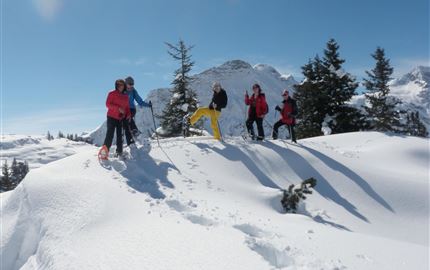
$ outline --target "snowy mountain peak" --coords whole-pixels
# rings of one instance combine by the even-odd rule
[[[232,60],[226,62],[217,68],[223,69],[234,70],[247,69],[251,69],[252,67],[250,64],[242,60]]]
[[[281,80],[285,81],[287,84],[291,85],[295,85],[299,83],[294,77],[293,75],[289,74],[287,75],[281,75]]]
[[[399,79],[393,80],[392,85],[396,86],[401,85],[405,85],[411,82],[412,82],[416,83],[425,87],[426,86],[430,84],[430,66],[417,66],[410,72],[404,75],[400,78]]]
[[[258,71],[262,71],[270,73],[276,76],[281,76],[281,74],[273,67],[269,65],[265,64],[258,64],[253,67],[253,68]]]

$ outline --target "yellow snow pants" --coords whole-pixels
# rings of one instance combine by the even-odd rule
[[[190,124],[193,125],[203,116],[207,117],[211,119],[211,127],[213,131],[214,137],[215,139],[220,140],[221,140],[220,132],[218,126],[218,119],[221,113],[222,112],[206,107],[199,107],[195,112],[190,118]]]

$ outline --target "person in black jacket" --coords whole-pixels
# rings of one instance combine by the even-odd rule
[[[214,138],[221,141],[221,135],[218,126],[218,119],[220,116],[222,109],[226,107],[228,99],[227,96],[226,91],[222,88],[220,83],[216,82],[212,88],[213,92],[213,96],[211,102],[208,107],[202,107],[198,108],[190,118],[189,121],[190,124],[193,125],[203,116],[210,117],[211,121],[211,127],[213,131]]]
[[[283,98],[282,105],[280,106],[276,106],[275,110],[279,111],[281,115],[279,121],[275,123],[272,136],[274,140],[278,138],[278,130],[282,125],[286,125],[288,127],[292,142],[296,143],[296,140],[294,128],[296,121],[297,111],[298,113],[296,100],[295,100],[289,96],[289,91],[285,90],[283,94]]]

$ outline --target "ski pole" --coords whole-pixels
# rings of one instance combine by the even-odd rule
[[[276,122],[277,111],[276,109],[274,112],[274,119]],[[274,125],[272,128],[272,135],[274,131]],[[276,135],[277,135],[277,134],[276,133]]]
[[[156,126],[155,122],[155,118],[154,116],[152,104],[151,104],[150,108],[151,110],[152,118],[154,126],[154,130],[156,135],[157,142],[159,147],[161,147],[160,144],[158,135]]]

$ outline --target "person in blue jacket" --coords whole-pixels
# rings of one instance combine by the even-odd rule
[[[143,100],[140,96],[137,91],[134,87],[134,79],[130,76],[128,76],[125,80],[126,85],[127,93],[129,97],[129,103],[131,114],[129,125],[131,131],[134,136],[137,136],[141,133],[138,129],[134,120],[134,116],[136,115],[136,111],[135,100],[141,108],[144,107],[152,107],[152,104],[150,100],[148,103],[144,101]]]

